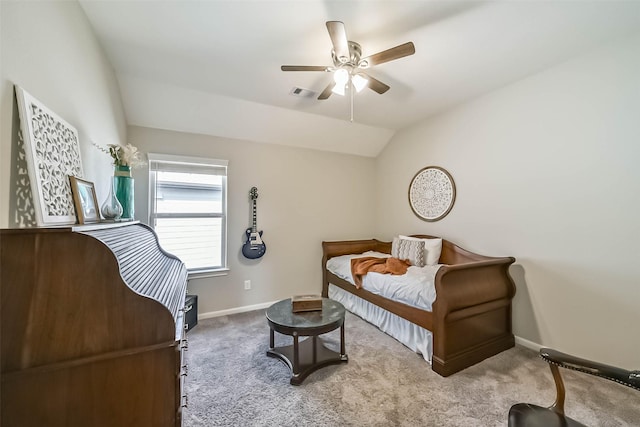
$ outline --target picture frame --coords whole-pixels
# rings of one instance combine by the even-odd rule
[[[76,223],[76,213],[69,179],[69,175],[80,177],[84,176],[80,154],[78,133],[75,128],[19,86],[14,85],[19,111],[20,123],[25,157],[33,201],[36,226],[71,224]]]
[[[443,168],[436,166],[429,166],[418,171],[411,181],[409,188],[408,195],[410,207],[417,216],[424,221],[433,222],[437,221],[445,217],[451,210],[455,201],[456,195],[456,189],[454,181],[451,175]]]
[[[78,224],[84,224],[100,222],[101,218],[94,183],[74,176],[69,176],[70,185],[72,193]]]

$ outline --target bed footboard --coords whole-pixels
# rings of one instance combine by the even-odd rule
[[[449,265],[441,267],[436,276],[436,299],[433,306],[434,321],[432,369],[444,377],[452,374],[512,347],[515,345],[511,321],[511,304],[515,291],[515,286],[508,272],[508,268],[515,260],[512,256],[458,265]]]

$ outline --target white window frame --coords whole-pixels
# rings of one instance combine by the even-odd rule
[[[155,229],[156,218],[185,218],[194,217],[194,214],[177,214],[169,213],[157,214],[156,209],[156,195],[157,185],[155,171],[160,170],[166,170],[170,168],[180,172],[206,172],[207,168],[218,169],[224,168],[222,191],[222,213],[197,214],[197,217],[204,217],[221,218],[221,241],[221,267],[216,267],[193,269],[188,269],[189,277],[191,278],[215,276],[227,274],[229,270],[228,266],[227,245],[227,173],[228,161],[224,160],[162,154],[156,153],[148,153],[149,167],[149,195],[148,224]]]

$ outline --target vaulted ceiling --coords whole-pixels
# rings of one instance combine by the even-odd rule
[[[325,0],[261,1],[125,1],[80,0],[82,6],[118,77],[129,124],[372,156],[376,156],[397,130],[549,67],[614,38],[640,30],[640,1],[329,1]],[[334,95],[323,101],[315,99],[331,80],[330,72],[281,72],[280,65],[332,65],[331,54],[332,44],[324,22],[331,20],[344,21],[348,38],[361,44],[364,57],[412,40],[416,54],[370,68],[369,74],[392,87],[382,95],[368,89],[354,96],[353,124],[350,120],[349,97]],[[293,88],[303,88],[316,94],[310,98],[292,95]]]

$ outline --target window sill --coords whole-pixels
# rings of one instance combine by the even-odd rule
[[[229,268],[222,268],[218,269],[204,270],[192,271],[188,272],[188,279],[197,279],[211,277],[225,276],[230,272]]]

